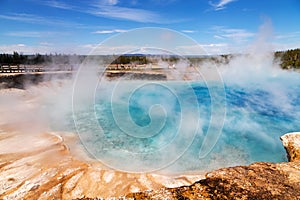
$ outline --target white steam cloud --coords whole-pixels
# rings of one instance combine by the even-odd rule
[[[247,151],[253,151],[251,146],[257,138],[263,143],[275,151],[280,143],[264,129],[265,124],[260,124],[252,118],[254,112],[272,112],[271,107],[276,107],[275,111],[285,114],[292,113],[292,118],[300,116],[298,107],[292,102],[298,97],[291,95],[295,92],[291,86],[299,84],[299,74],[281,70],[278,63],[274,59],[273,49],[269,42],[272,35],[271,21],[267,21],[261,27],[254,43],[241,55],[234,55],[228,63],[215,64],[225,84],[229,88],[228,97],[234,96],[245,100],[245,105],[233,107],[228,107],[229,114],[225,121],[225,131],[238,131],[241,135],[222,135],[215,150],[209,156],[210,160],[201,163],[198,159],[198,151],[188,151],[183,155],[183,159],[168,168],[167,172],[195,170],[204,166],[208,169],[239,164],[245,164],[253,160],[247,156]],[[12,129],[25,134],[38,134],[42,132],[56,130],[74,130],[72,119],[72,105],[74,89],[76,92],[76,105],[83,106],[93,99],[96,88],[95,82],[99,81],[99,73],[95,73],[99,68],[99,63],[88,62],[90,69],[80,69],[80,76],[64,79],[52,79],[37,85],[27,86],[26,90],[14,90],[10,89],[0,90],[0,129]],[[196,75],[189,71],[190,63],[184,58],[172,65],[161,60],[157,63],[166,68],[172,67],[176,69],[171,75],[176,80],[186,80],[186,74],[201,83],[204,79],[208,82],[217,80],[216,72],[212,73],[212,62],[200,63],[199,71]],[[107,99],[111,98],[105,95],[109,94],[113,89],[114,84],[108,84],[103,79],[104,87],[101,93]],[[229,137],[237,138],[241,137],[245,140],[238,140],[230,146]],[[199,150],[201,141],[196,141],[191,147]],[[231,1],[221,1],[217,7],[222,8]],[[195,118],[189,119],[194,115],[187,114],[186,118],[188,122],[195,122]],[[188,131],[192,125],[186,122],[182,127]],[[173,106],[173,100],[163,99],[166,103],[171,102],[168,108]],[[204,127],[205,119],[199,119],[198,124]],[[257,91],[263,93],[267,99],[261,99]],[[284,128],[288,129],[294,124],[283,124]],[[205,134],[199,130],[198,136],[202,139]],[[74,81],[80,83],[74,88]],[[119,96],[126,92],[119,90]],[[234,159],[227,159],[228,153]],[[234,112],[238,112],[241,116],[233,115]],[[232,87],[240,92],[231,91]],[[138,82],[132,80],[131,85]],[[113,4],[119,1],[109,1]],[[246,149],[240,149],[241,145]],[[260,155],[254,151],[254,155]],[[145,104],[149,103],[146,98]],[[254,133],[249,136],[249,132]],[[178,153],[174,147],[174,152]],[[168,155],[172,157],[177,155]],[[132,165],[136,163],[127,163]]]

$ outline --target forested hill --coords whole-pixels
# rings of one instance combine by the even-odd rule
[[[284,69],[291,69],[293,68],[300,69],[300,48],[298,48],[296,49],[284,51],[275,52],[275,58],[280,59],[281,61],[281,67]]]

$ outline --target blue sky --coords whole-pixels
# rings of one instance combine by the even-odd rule
[[[261,26],[267,23],[267,38],[275,50],[300,47],[300,0],[294,0],[88,0],[77,1],[73,0],[0,0],[0,53],[9,53],[16,51],[26,54],[33,53],[68,53],[87,54],[98,44],[116,34],[121,34],[135,28],[150,27],[158,27],[171,29],[191,37],[211,54],[240,52],[260,37],[258,33]]]

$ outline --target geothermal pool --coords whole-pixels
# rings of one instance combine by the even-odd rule
[[[248,164],[259,161],[276,162],[286,161],[286,154],[279,137],[287,132],[300,131],[300,78],[298,73],[290,72],[285,72],[277,76],[271,76],[237,82],[233,81],[224,75],[224,82],[206,82],[202,81],[186,82],[141,82],[137,81],[117,82],[109,82],[98,86],[95,95],[94,104],[75,114],[77,121],[77,130],[85,147],[91,156],[96,158],[108,166],[120,170],[134,172],[154,171],[158,170],[168,173],[182,173],[208,171],[222,167]],[[204,142],[210,143],[211,149],[206,147],[209,151],[204,157],[199,155]],[[211,118],[215,114],[225,114],[220,118]],[[213,131],[221,131],[218,133],[213,133]],[[209,134],[213,134],[211,138]]]

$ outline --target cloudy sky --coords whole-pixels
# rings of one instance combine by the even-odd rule
[[[157,27],[171,29],[190,37],[206,49],[209,54],[240,52],[259,38],[261,26],[267,26],[265,36],[275,50],[300,47],[300,0],[294,0],[80,0],[0,0],[0,53],[9,53],[16,51],[26,54],[37,53],[65,53],[88,54],[96,45],[117,34],[123,34],[133,29],[145,27]]]

